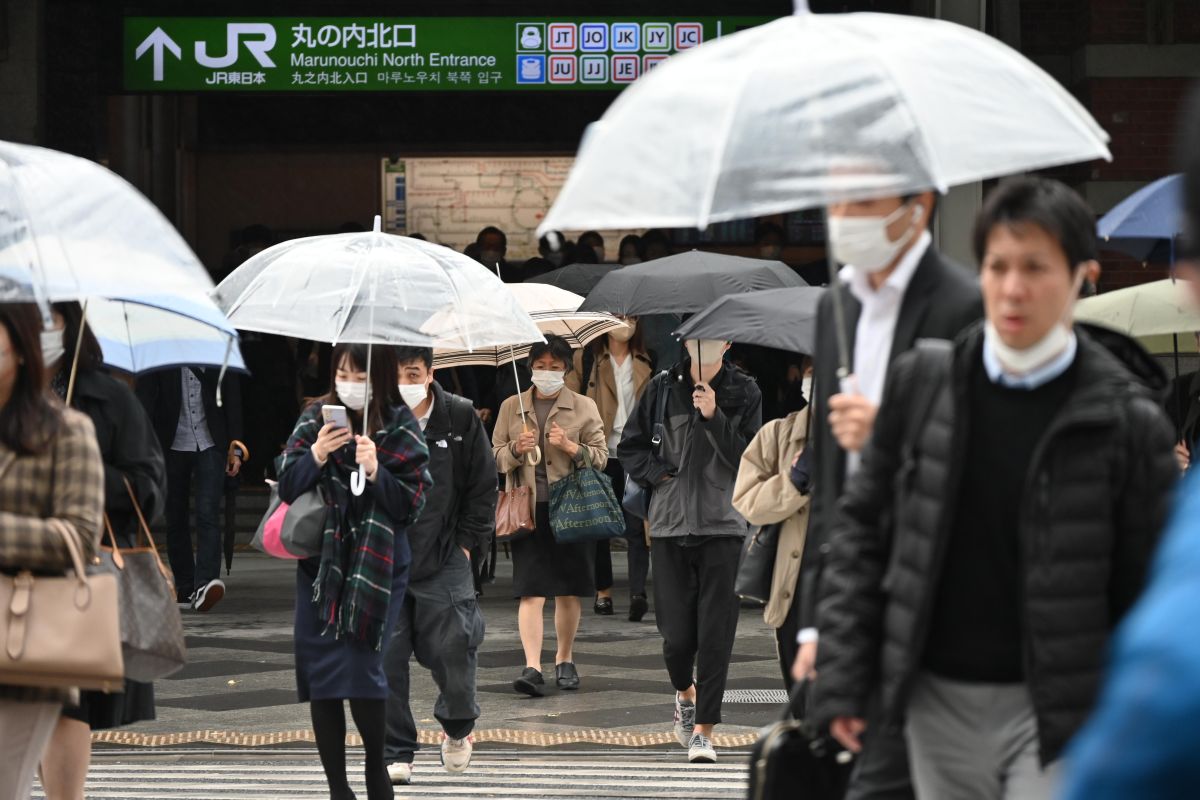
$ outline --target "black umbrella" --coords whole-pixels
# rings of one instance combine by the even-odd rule
[[[527,279],[523,282],[534,282],[550,284],[584,297],[592,291],[605,275],[621,267],[615,264],[595,264],[575,263]]]
[[[739,257],[695,250],[617,269],[606,275],[585,299],[579,311],[606,311],[614,314],[631,316],[700,312],[725,295],[761,290],[805,286],[804,282],[786,265],[778,261]]]
[[[730,341],[742,344],[757,345],[811,355],[815,350],[817,306],[824,289],[816,287],[801,287],[758,291],[724,296],[690,319],[674,333],[679,339],[706,339]]]

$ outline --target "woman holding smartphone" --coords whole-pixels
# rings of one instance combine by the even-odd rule
[[[343,343],[332,350],[333,392],[310,403],[299,418],[280,465],[279,497],[291,503],[308,491],[321,490],[327,506],[321,556],[298,562],[295,622],[295,660],[300,702],[309,702],[319,753],[333,800],[354,798],[346,773],[344,700],[348,700],[366,752],[366,783],[370,800],[394,797],[384,761],[387,683],[383,667],[383,647],[401,611],[411,554],[405,530],[419,515],[431,484],[426,445],[418,423],[398,394],[394,348],[377,346],[371,354],[370,405],[366,406],[368,347]],[[358,497],[351,490],[351,474],[365,469],[366,490]]]

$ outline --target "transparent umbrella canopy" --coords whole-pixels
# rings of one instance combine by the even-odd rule
[[[505,284],[478,262],[443,246],[411,238],[381,233],[378,215],[372,231],[309,237],[280,243],[252,257],[232,272],[215,290],[215,300],[236,328],[324,342],[467,349],[542,341],[542,334]],[[361,494],[366,484],[362,466],[350,482],[354,494]],[[367,374],[371,366],[368,348]]]
[[[704,227],[712,223],[818,207],[846,200],[908,194],[1069,163],[1110,157],[1105,131],[1059,83],[1025,57],[988,35],[953,23],[919,17],[872,13],[812,14],[802,0],[792,16],[714,40],[673,57],[622,92],[601,119],[588,128],[568,180],[538,231],[627,227]]]

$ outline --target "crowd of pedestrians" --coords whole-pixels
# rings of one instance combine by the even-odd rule
[[[419,736],[410,694],[412,660],[431,672],[442,766],[453,774],[469,769],[480,714],[475,675],[486,626],[477,600],[493,546],[498,490],[528,489],[532,530],[508,543],[524,667],[511,681],[515,693],[543,698],[550,676],[542,662],[547,600],[553,603],[555,686],[571,692],[587,685],[573,648],[585,611],[641,622],[653,608],[672,696],[674,733],[690,762],[712,763],[742,605],[734,588],[751,526],[779,526],[763,622],[776,632],[783,686],[810,693],[809,718],[855,758],[847,798],[1011,798],[1173,796],[1198,781],[1194,757],[1198,648],[1182,631],[1198,610],[1195,475],[1189,475],[1172,513],[1178,477],[1189,469],[1197,420],[1178,406],[1171,424],[1166,373],[1131,338],[1073,322],[1074,305],[1100,275],[1094,213],[1077,193],[1049,177],[1004,180],[987,195],[972,232],[977,272],[951,262],[933,246],[938,197],[931,192],[836,204],[828,209],[828,247],[842,271],[818,305],[814,351],[784,365],[788,387],[768,397],[721,340],[656,341],[674,321],[632,318],[579,351],[554,334],[533,345],[517,371],[436,370],[432,349],[341,344],[304,357],[320,393],[307,399],[273,466],[281,502],[296,506],[313,497],[320,513],[318,545],[296,568],[294,639],[298,700],[307,704],[332,799],[354,798],[347,772],[346,703],[362,737],[368,798],[379,800],[412,781]],[[107,548],[134,547],[139,518],[166,518],[169,559],[179,606],[206,613],[224,597],[218,509],[247,461],[238,378],[196,366],[165,370],[139,379],[134,390],[102,369],[100,349],[77,304],[55,304],[48,322],[34,304],[0,303],[0,571],[63,574]],[[82,798],[93,731],[155,718],[153,684],[128,679],[113,693],[77,690],[50,681],[0,686],[0,799],[27,798],[36,773],[51,800]],[[612,541],[562,541],[555,531],[552,487],[585,467],[603,471],[616,497],[646,497],[643,520],[631,502],[622,514],[629,596],[616,596]],[[487,226],[468,249],[507,280],[524,280],[566,263],[603,263],[610,254],[600,233],[544,237],[539,258],[510,265],[504,231]],[[1180,277],[1200,287],[1200,160],[1183,147],[1190,238],[1182,239]],[[624,266],[667,254],[666,233],[624,237],[613,255]],[[755,233],[761,257],[780,257],[783,230],[766,222]],[[1190,136],[1200,137],[1200,99],[1195,98]]]

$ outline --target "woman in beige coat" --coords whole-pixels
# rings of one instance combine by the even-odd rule
[[[764,612],[764,621],[775,629],[781,668],[786,685],[790,688],[793,681],[791,673],[797,650],[797,605],[795,601],[801,561],[809,520],[809,496],[800,492],[792,482],[791,471],[807,443],[810,406],[782,418],[765,423],[742,456],[733,496],[733,507],[752,524],[760,526],[781,523],[770,596]]]
[[[555,626],[557,635],[556,682],[560,689],[579,689],[579,677],[573,660],[573,645],[581,615],[580,597],[591,597],[594,591],[593,543],[559,544],[550,527],[549,486],[589,460],[596,469],[604,469],[608,456],[603,423],[594,401],[565,387],[565,376],[572,366],[572,351],[567,341],[550,334],[545,343],[534,344],[528,357],[534,386],[521,397],[510,397],[502,404],[493,436],[493,449],[498,469],[506,476],[506,489],[521,485],[532,488],[536,529],[531,536],[512,542],[514,596],[520,599],[519,629],[527,665],[513,685],[516,691],[532,696],[543,696],[545,682],[540,668],[543,639],[543,610],[546,597],[555,597]]]
[[[71,549],[77,550],[86,563],[94,556],[103,517],[104,467],[91,420],[82,413],[65,408],[48,394],[40,341],[41,315],[34,304],[0,304],[0,571],[9,575],[25,570],[50,574],[63,572],[72,565]],[[0,800],[24,800],[30,796],[34,772],[62,711],[63,702],[77,698],[77,692],[57,688],[4,685],[0,680]]]

